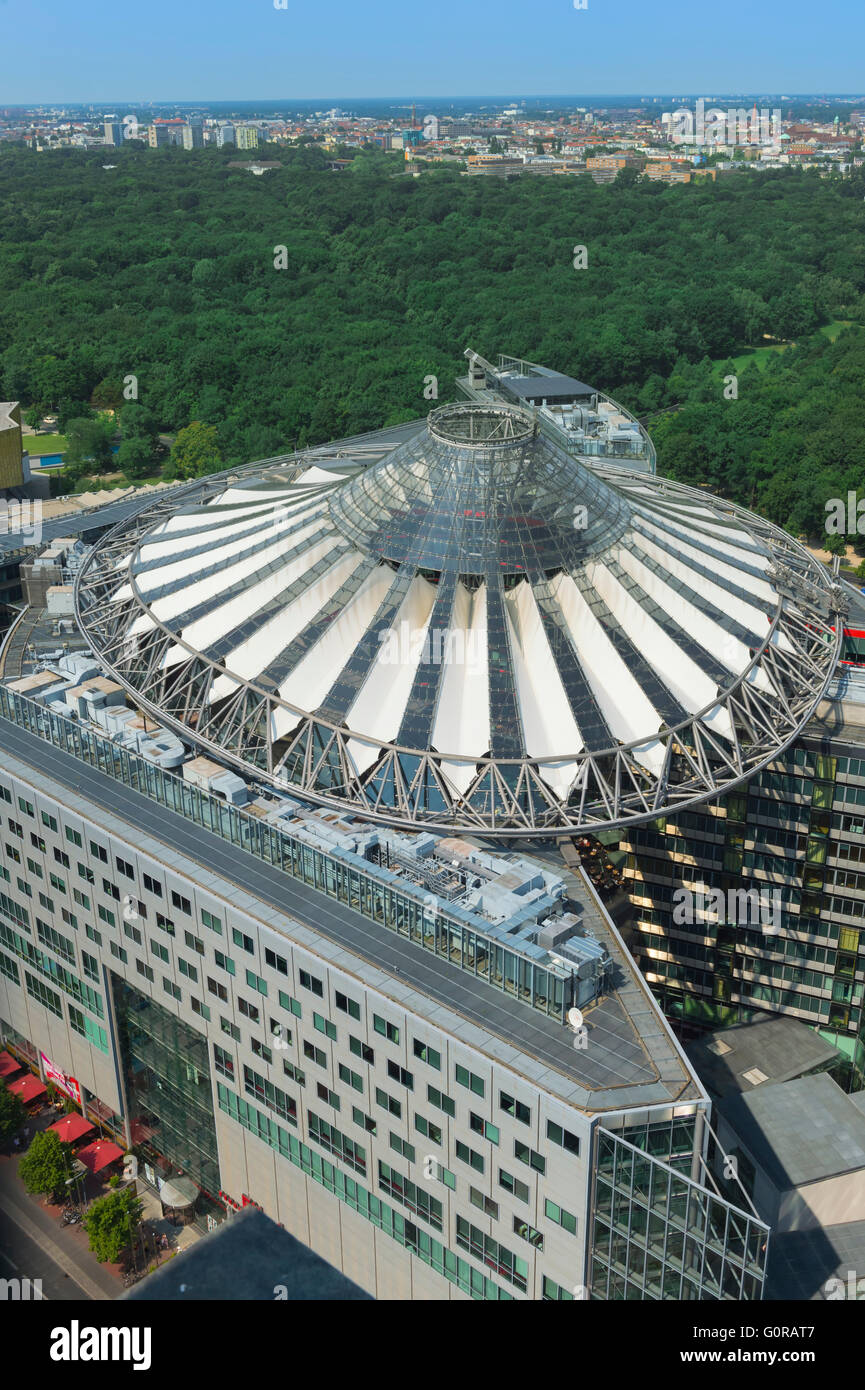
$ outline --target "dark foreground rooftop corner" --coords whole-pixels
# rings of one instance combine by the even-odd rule
[[[210,1300],[327,1301],[371,1300],[371,1296],[259,1211],[248,1208],[153,1273],[122,1297],[136,1301]]]

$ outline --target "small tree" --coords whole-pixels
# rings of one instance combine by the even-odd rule
[[[195,421],[179,432],[174,442],[171,453],[171,461],[174,466],[177,478],[190,479],[221,470],[222,458],[218,443],[218,437],[216,427]]]
[[[70,421],[66,429],[67,441],[67,449],[64,459],[65,466],[74,468],[86,464],[95,472],[104,471],[113,461],[110,442],[114,431],[113,423],[100,419],[77,418]]]
[[[19,1173],[28,1193],[57,1197],[62,1194],[71,1171],[71,1149],[69,1144],[62,1142],[55,1131],[45,1130],[35,1135],[26,1154],[19,1165]]]
[[[111,1192],[92,1203],[82,1223],[89,1237],[89,1248],[100,1262],[116,1262],[124,1248],[132,1243],[138,1230],[143,1211],[143,1205],[136,1195],[134,1188],[130,1187],[118,1192]]]
[[[24,1124],[26,1117],[26,1108],[18,1096],[11,1092],[4,1086],[0,1086],[0,1146],[4,1146],[9,1143],[14,1135]]]

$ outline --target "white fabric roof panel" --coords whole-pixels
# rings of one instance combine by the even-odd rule
[[[392,782],[375,771],[393,744],[433,760],[455,801],[468,794],[481,759],[536,763],[540,787],[512,767],[480,789],[471,806],[483,815],[496,785],[508,784],[525,806],[548,797],[561,804],[592,778],[655,779],[683,776],[669,755],[669,729],[692,717],[744,757],[754,728],[769,730],[788,704],[789,673],[810,643],[811,619],[799,629],[786,620],[796,601],[778,594],[769,573],[788,543],[710,498],[596,460],[590,469],[516,415],[487,437],[479,412],[513,407],[441,407],[473,416],[463,434],[422,427],[365,468],[330,471],[313,462],[292,485],[223,487],[212,500],[167,518],[160,512],[137,552],[132,591],[126,555],[112,551],[100,600],[145,670],[173,672],[192,656],[215,667],[207,700],[225,701],[245,682],[269,693],[269,738],[285,745],[317,724],[315,748],[333,727],[340,730],[359,779],[385,795]],[[750,732],[734,696],[745,682],[756,718]],[[768,640],[791,660],[767,663],[761,651]],[[433,616],[447,631],[425,648]],[[588,522],[579,529],[573,519],[583,498]],[[431,780],[417,797],[441,801]],[[623,745],[629,750],[627,771],[614,758]],[[392,641],[372,629],[386,621]],[[231,727],[232,705],[218,728]],[[719,758],[729,784],[736,774]],[[814,584],[826,583],[816,563]]]

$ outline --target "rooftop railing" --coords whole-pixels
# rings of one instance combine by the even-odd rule
[[[89,727],[52,712],[50,708],[0,684],[0,715],[28,733],[75,758],[301,882],[332,897],[344,905],[542,1013],[563,1022],[574,999],[575,980],[570,968],[532,956],[545,954],[536,947],[523,951],[496,939],[495,929],[467,909],[445,902],[387,868],[341,847],[325,850],[229,804],[147,761]]]

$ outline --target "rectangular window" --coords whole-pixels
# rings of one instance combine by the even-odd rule
[[[571,1132],[548,1120],[546,1130],[548,1139],[555,1143],[574,1155],[579,1157],[580,1149],[580,1142],[578,1137]]]
[[[517,1159],[541,1174],[545,1174],[545,1159],[539,1154],[528,1146],[518,1141],[514,1141],[514,1154]]]
[[[357,1107],[352,1107],[352,1114],[353,1121],[367,1132],[376,1135],[377,1133],[377,1122],[371,1117],[366,1115]]]
[[[170,899],[173,906],[187,915],[192,915],[192,906],[190,900],[176,891],[171,889]]]
[[[235,975],[235,968],[234,961],[230,958],[226,956],[219,950],[214,950],[214,958],[217,965],[231,975]]]
[[[492,1143],[499,1145],[500,1133],[498,1128],[471,1111],[470,1116],[470,1127],[474,1132],[482,1135]]]
[[[159,898],[163,897],[163,888],[161,882],[154,879],[147,873],[143,873],[143,884],[145,889],[155,896]]]
[[[235,1073],[235,1063],[232,1055],[218,1044],[214,1043],[213,1046],[215,1069],[229,1080],[234,1081]]]
[[[429,1101],[437,1108],[441,1110],[452,1118],[455,1116],[455,1105],[453,1100],[444,1093],[429,1085],[427,1091]]]
[[[432,1142],[440,1146],[442,1142],[442,1131],[438,1126],[428,1121],[422,1115],[416,1114],[414,1118],[414,1126],[417,1131]]]
[[[382,1088],[376,1088],[375,1093],[375,1098],[378,1105],[389,1113],[399,1118],[401,1117],[401,1104],[398,1100],[388,1095]]]
[[[241,1039],[240,1029],[230,1020],[221,1015],[220,1020],[221,1031],[230,1037],[238,1043]]]
[[[530,1108],[522,1102],[504,1092],[500,1092],[500,1108],[514,1118],[525,1124],[531,1123],[531,1115]]]
[[[162,913],[156,912],[156,921],[158,926],[171,936],[175,936],[175,925],[173,921]]]
[[[389,1145],[392,1150],[402,1157],[406,1158],[409,1162],[414,1163],[416,1156],[416,1151],[413,1145],[409,1143],[396,1134],[391,1132],[389,1136]]]
[[[513,1232],[529,1243],[535,1248],[541,1251],[544,1249],[544,1238],[542,1232],[534,1228],[515,1215],[513,1218]]]
[[[507,1191],[522,1201],[528,1203],[530,1196],[529,1186],[505,1171],[500,1169],[499,1172],[499,1185]]]
[[[545,1199],[545,1214],[549,1219],[562,1227],[572,1235],[576,1235],[577,1225],[576,1217],[559,1206],[549,1199]]]
[[[302,1018],[302,1011],[300,1003],[291,996],[280,990],[278,996],[280,1005],[289,1012],[298,1018]]]
[[[136,958],[136,968],[138,972],[152,984],[154,981],[154,972],[143,960]]]
[[[409,1090],[413,1090],[413,1074],[392,1060],[388,1060],[387,1067],[389,1077],[403,1085]]]
[[[473,1093],[483,1097],[485,1093],[485,1088],[483,1079],[479,1076],[471,1072],[466,1068],[458,1064],[455,1067],[455,1077],[457,1082],[472,1091]]]
[[[458,1139],[455,1144],[455,1150],[457,1158],[469,1165],[476,1171],[484,1173],[484,1160],[482,1156]]]
[[[190,994],[190,1002],[193,1012],[202,1017],[205,1021],[209,1021],[211,1016],[209,1008],[201,1000]]]
[[[375,1065],[375,1057],[373,1049],[354,1036],[350,1036],[349,1042],[350,1050],[353,1054],[359,1057],[366,1063],[370,1065]]]
[[[99,965],[98,960],[87,952],[82,950],[81,957],[84,972],[92,981],[99,981]]]
[[[335,997],[336,1007],[356,1020],[360,1020],[361,1013],[359,1004],[339,991],[335,991]]]
[[[81,834],[68,826],[65,829],[65,836],[67,841],[77,848],[83,847],[83,840]]]
[[[398,1045],[400,1038],[398,1027],[388,1022],[380,1016],[373,1014],[373,1021],[374,1031],[387,1038],[387,1040]]]
[[[246,980],[248,985],[262,995],[267,996],[268,990],[267,983],[262,977],[258,977],[253,971],[247,969],[246,974]]]
[[[206,981],[207,990],[218,998],[223,1002],[228,1003],[228,992],[225,986],[209,976]]]
[[[201,909],[201,916],[202,924],[207,928],[213,931],[217,934],[222,934],[222,922],[220,918],[206,909]]]
[[[269,948],[265,948],[264,953],[265,963],[271,968],[286,976],[288,975],[288,964],[285,958],[277,954]]]
[[[258,1023],[260,1020],[260,1013],[259,1008],[241,997],[237,997],[237,1003],[238,1011],[252,1022]]]
[[[150,951],[166,964],[170,963],[170,954],[167,948],[155,940],[150,940]]]
[[[272,1052],[270,1048],[253,1036],[251,1039],[251,1048],[254,1054],[270,1065],[273,1061]]]
[[[197,983],[198,979],[197,968],[178,955],[177,962],[177,967],[180,973],[192,981]]]
[[[487,1216],[498,1221],[499,1215],[499,1206],[495,1201],[474,1187],[469,1187],[469,1199],[472,1204]]]
[[[304,1040],[303,1045],[303,1050],[305,1057],[314,1062],[323,1069],[327,1069],[327,1056],[323,1049],[318,1048],[308,1040]]]
[[[413,1039],[413,1050],[414,1056],[427,1064],[437,1070],[441,1070],[441,1054],[430,1046],[418,1039]]]
[[[107,864],[109,861],[108,851],[100,845],[93,841],[90,841],[90,853],[101,862]]]
[[[339,1077],[343,1082],[359,1092],[363,1092],[363,1078],[343,1063],[338,1063],[338,1073]]]
[[[163,987],[165,991],[179,1003],[182,999],[182,992],[178,986],[168,977],[163,977]]]
[[[236,928],[232,928],[232,939],[234,944],[241,949],[250,954],[254,954],[254,943],[252,938]]]
[[[318,1013],[313,1013],[313,1021],[315,1029],[321,1033],[325,1034],[329,1039],[337,1041],[337,1030],[335,1025]]]
[[[336,1092],[332,1091],[324,1083],[317,1083],[317,1096],[338,1111],[340,1110],[340,1099]]]
[[[543,1290],[542,1297],[543,1301],[574,1301],[574,1294],[560,1286],[546,1276],[543,1276],[542,1288]]]
[[[128,861],[119,856],[115,856],[115,861],[117,869],[122,875],[130,879],[134,879],[135,875],[134,866]]]
[[[301,969],[299,972],[299,979],[301,986],[312,992],[319,997],[323,997],[323,986],[322,981],[305,970]]]
[[[184,931],[184,939],[187,946],[198,954],[204,955],[204,945],[202,940],[188,931]]]

